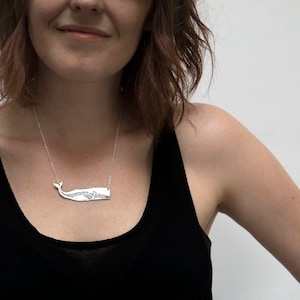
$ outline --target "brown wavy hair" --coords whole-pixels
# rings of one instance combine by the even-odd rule
[[[144,128],[146,132],[156,135],[164,129],[174,129],[174,117],[177,116],[177,121],[181,121],[184,115],[184,111],[189,103],[189,96],[196,88],[203,74],[204,58],[207,51],[213,63],[213,51],[210,43],[212,35],[210,30],[199,18],[195,0],[152,0],[152,6],[146,21],[148,25],[142,36],[137,50],[134,56],[124,69],[122,83],[122,89],[127,108],[133,119],[138,125]],[[36,84],[38,77],[38,58],[34,50],[29,37],[26,14],[27,8],[27,0],[0,0],[0,66],[1,98],[14,100],[25,106],[38,104],[36,94]]]

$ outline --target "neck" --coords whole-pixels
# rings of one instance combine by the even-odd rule
[[[85,83],[71,82],[60,80],[56,81],[52,81],[45,84],[40,84],[39,89],[39,94],[44,96],[41,98],[43,105],[37,109],[39,116],[48,137],[53,139],[59,137],[60,140],[69,141],[73,144],[83,139],[93,141],[96,137],[99,141],[100,137],[110,136],[114,131],[122,98],[119,89],[119,82],[115,83]]]

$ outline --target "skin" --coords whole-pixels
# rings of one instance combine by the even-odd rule
[[[145,19],[151,4],[151,0],[141,0],[83,1],[68,1],[54,0],[50,3],[46,0],[30,0],[28,13],[29,21],[29,29],[31,40],[38,55],[41,59],[42,70],[46,73],[52,70],[59,76],[69,81],[92,82],[114,77],[117,84],[123,67],[133,55],[139,42]],[[80,26],[83,30],[87,28],[92,30],[91,34],[73,30],[72,26]],[[92,34],[97,30],[96,34]]]
[[[177,130],[184,162],[191,191],[200,223],[208,233],[216,212],[225,213],[246,229],[292,273],[300,281],[300,262],[299,258],[300,248],[300,190],[268,149],[242,125],[229,114],[218,108],[209,105],[199,104],[195,112],[191,113],[190,117],[195,126],[195,131],[186,124],[181,124]]]
[[[81,187],[105,185],[111,160],[115,129],[121,98],[118,89],[122,69],[134,52],[150,7],[150,0],[78,0],[74,1],[60,0],[29,0],[29,12],[31,37],[40,57],[40,69],[39,88],[45,104],[37,109],[58,174],[64,182],[65,190]],[[185,112],[195,127],[184,121],[176,129],[187,176],[199,223],[208,235],[217,212],[226,213],[247,230],[283,264],[300,282],[300,194],[299,189],[272,154],[243,126],[226,112],[214,106],[203,104],[195,104],[195,109]],[[153,139],[132,126],[125,110],[122,120],[117,156],[113,176],[111,201],[78,204],[70,201],[63,201],[52,186],[54,179],[31,111],[20,107],[14,102],[0,110],[0,156],[16,198],[27,219],[42,234],[58,239],[72,241],[89,241],[106,239],[117,236],[133,228],[139,221],[145,209],[149,190],[153,148]],[[67,34],[55,28],[74,22],[81,26],[92,26],[107,31],[110,37],[98,39],[81,33]]]

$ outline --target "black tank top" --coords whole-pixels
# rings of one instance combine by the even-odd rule
[[[92,242],[76,242],[60,241],[41,234],[30,224],[23,214],[15,199],[0,160],[0,295],[6,292],[11,296],[18,294],[25,296],[37,296],[41,299],[86,299],[90,297],[113,299],[156,299],[162,297],[166,299],[211,299],[212,269],[210,257],[211,242],[199,225],[194,208],[187,182],[180,152],[175,132],[163,134],[154,149],[151,183],[146,207],[142,217],[136,226],[128,232],[114,238]]]

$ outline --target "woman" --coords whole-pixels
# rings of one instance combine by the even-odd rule
[[[58,294],[75,298],[86,296],[108,296],[112,299],[118,299],[125,296],[151,298],[157,295],[178,299],[211,299],[211,270],[209,230],[218,212],[226,213],[246,229],[284,265],[300,281],[300,214],[299,189],[268,150],[250,133],[226,112],[209,105],[188,103],[188,96],[196,87],[201,77],[205,52],[213,53],[209,43],[210,32],[198,17],[194,1],[122,0],[54,0],[4,1],[0,3],[1,27],[1,73],[3,106],[0,111],[1,269],[1,289],[30,295],[35,294],[45,298],[53,298]]]

